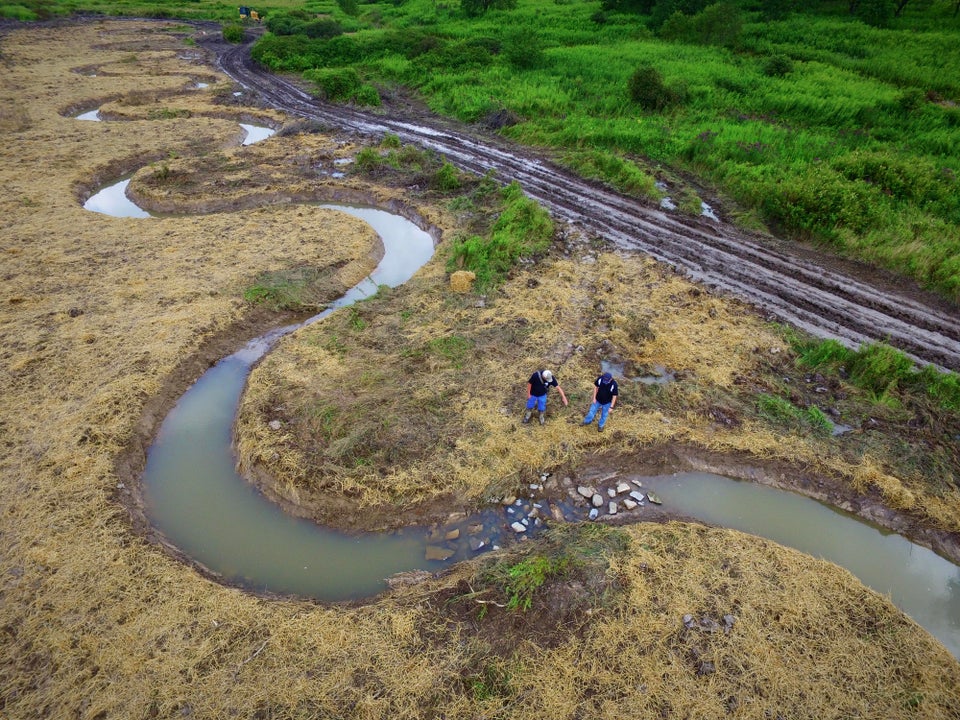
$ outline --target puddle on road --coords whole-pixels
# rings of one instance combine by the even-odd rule
[[[249,124],[240,123],[240,125],[247,133],[242,145],[251,145],[266,139],[274,135],[276,131],[270,128],[251,125]]]

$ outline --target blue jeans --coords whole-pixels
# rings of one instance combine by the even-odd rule
[[[537,406],[539,412],[545,412],[547,401],[547,395],[545,394],[541,396],[530,396],[527,401],[526,405],[526,409],[530,410]]]
[[[599,428],[603,428],[606,422],[608,413],[611,407],[611,403],[601,404],[597,402],[593,402],[586,416],[584,417],[583,424],[591,424],[598,410],[600,410],[600,416],[598,424]]]

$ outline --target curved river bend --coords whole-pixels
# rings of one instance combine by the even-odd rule
[[[424,560],[429,538],[427,529],[417,528],[388,534],[346,535],[288,515],[238,475],[231,441],[234,418],[249,371],[279,338],[373,293],[379,285],[397,286],[411,277],[433,254],[433,238],[405,219],[378,209],[325,205],[364,220],[378,232],[384,242],[384,258],[372,275],[316,316],[299,325],[282,327],[254,340],[210,369],[185,393],[164,421],[148,456],[144,481],[149,517],[164,536],[189,557],[224,580],[254,590],[336,601],[372,596],[386,588],[386,577],[409,569],[439,570],[471,553],[463,547],[446,560]],[[960,658],[960,568],[929,550],[830,507],[791,493],[700,472],[643,479],[644,486],[655,490],[670,508],[704,521],[763,536],[846,567],[864,583],[885,594]],[[125,180],[93,196],[84,207],[112,215],[149,216],[125,197]],[[502,522],[502,510],[491,510],[468,521]]]

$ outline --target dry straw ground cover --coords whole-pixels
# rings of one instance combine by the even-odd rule
[[[325,270],[329,293],[348,285],[373,261],[378,244],[364,225],[326,210],[284,200],[324,196],[325,179],[295,186],[290,170],[350,151],[342,142],[319,135],[273,138],[259,146],[240,148],[239,120],[281,124],[285,119],[229,101],[232,91],[170,24],[104,21],[7,31],[0,46],[5,71],[0,88],[3,286],[0,307],[3,395],[0,512],[0,715],[11,718],[326,718],[528,717],[951,718],[960,716],[960,665],[930,636],[843,570],[743,534],[681,523],[570,531],[561,548],[604,543],[594,573],[550,579],[527,615],[506,611],[488,563],[465,564],[447,575],[355,607],[256,597],[218,584],[165,551],[139,525],[133,491],[145,444],[163,412],[204,366],[255,332],[261,318],[241,298],[260,272],[310,266]],[[678,398],[626,397],[611,440],[635,449],[667,439],[813,459],[812,450],[763,435],[712,430],[701,409],[751,361],[752,347],[776,341],[736,307],[702,294],[642,260],[576,251],[516,277],[493,307],[481,308],[448,293],[438,260],[407,286],[300,336],[264,365],[246,402],[247,455],[282,469],[281,482],[300,489],[323,478],[372,506],[457,494],[464,504],[482,495],[491,479],[579,457],[601,440],[576,436],[564,419],[578,415],[604,339],[637,363],[665,364],[700,378]],[[361,389],[375,392],[393,380],[409,401],[386,395],[351,416],[359,423],[380,410],[395,414],[373,456],[415,441],[411,456],[388,457],[376,480],[348,453],[314,458],[325,473],[311,476],[303,445],[286,447],[273,465],[258,423],[273,394],[309,386],[309,401],[338,409],[338,380],[365,365]],[[555,365],[577,408],[555,415],[533,443],[514,429],[521,376],[545,360]],[[98,185],[143,167],[133,183],[148,205],[203,213],[133,221],[83,211],[81,201]],[[455,334],[472,347],[471,362],[456,368],[459,342],[431,342]],[[71,113],[103,106],[112,122],[79,122]],[[425,447],[419,432],[440,429],[438,448]],[[685,628],[684,614],[721,623]],[[387,202],[394,193],[370,189],[367,194]],[[193,199],[174,202],[176,184]],[[737,619],[724,633],[723,616]]]

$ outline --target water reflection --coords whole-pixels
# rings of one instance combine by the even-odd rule
[[[133,203],[126,195],[126,190],[131,178],[127,178],[112,185],[106,187],[90,197],[84,204],[84,209],[116,217],[151,218],[150,214]]]
[[[240,125],[247,133],[242,145],[250,145],[263,140],[275,134],[275,130],[269,128],[240,123]]]

